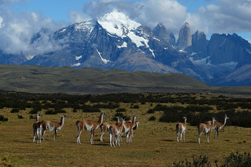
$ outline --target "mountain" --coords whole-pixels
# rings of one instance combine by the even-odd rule
[[[159,23],[152,31],[155,36],[162,41],[167,43],[173,46],[176,44],[176,40],[174,34],[172,33],[168,33],[168,32],[165,26],[163,25],[165,24]]]
[[[93,20],[74,24],[54,32],[51,36],[52,40],[59,44],[64,48],[42,55],[37,55],[32,59],[22,64],[30,65],[35,64],[45,66],[69,66],[77,68],[84,67],[96,67],[106,69],[111,69],[116,68],[128,71],[147,71],[165,73],[183,73],[204,80],[203,75],[193,64],[185,54],[176,50],[171,44],[174,44],[175,39],[173,34],[168,34],[164,26],[160,24],[156,27],[154,32],[148,27],[136,22],[132,20],[126,15],[118,11],[114,11],[106,14],[104,16],[95,21]],[[168,38],[158,39],[162,35],[168,35]],[[159,35],[158,37],[154,35],[154,33]]]
[[[184,90],[187,92],[193,92],[209,88],[208,85],[192,77],[183,74],[167,73],[134,72],[129,72],[121,70],[105,70],[98,68],[76,68],[78,69],[67,67],[53,67],[31,66],[23,65],[19,66],[15,65],[5,65],[1,64],[0,67],[1,71],[0,76],[0,90],[9,90],[22,92],[39,93],[62,93],[80,94],[93,93],[128,92],[165,92],[168,90],[172,92],[178,92]]]
[[[199,36],[197,31],[193,36],[193,44],[191,48],[186,48],[190,57],[194,64],[204,72],[210,79],[207,83],[216,86],[246,86],[251,85],[251,82],[249,78],[249,71],[245,70],[247,66],[251,64],[251,44],[246,40],[242,38],[236,34],[213,34],[208,42],[203,34],[201,40],[195,40],[200,38],[194,38],[194,36]],[[236,76],[233,74],[240,74],[241,71],[242,79],[238,80],[230,76]],[[197,44],[200,44],[199,48]]]
[[[2,50],[0,48],[0,64],[21,64],[27,61],[26,57],[24,56],[26,55],[20,54],[10,54],[6,53]]]
[[[238,86],[251,85],[249,78],[248,68],[251,63],[251,47],[250,43],[236,34],[213,34],[209,40],[207,38],[204,32],[198,30],[193,34],[191,34],[190,25],[186,22],[181,26],[177,42],[174,35],[166,29],[163,23],[158,24],[152,29],[133,20],[123,13],[115,10],[106,14],[96,20],[91,20],[73,24],[53,32],[45,28],[42,29],[30,39],[31,46],[38,47],[39,43],[49,36],[49,42],[55,45],[54,49],[39,55],[29,57],[22,54],[17,55],[4,53],[6,52],[0,50],[0,62],[6,64],[36,65],[45,66],[53,66],[58,67],[67,66],[75,68],[92,67],[106,69],[121,69],[127,71],[144,71],[156,73],[179,73],[188,75],[214,86],[218,85],[223,86],[233,85]],[[238,74],[243,77],[237,80],[233,77]]]
[[[190,28],[189,23],[185,22],[183,26],[181,28],[179,32],[179,36],[176,46],[178,47],[176,48],[182,50],[192,45],[192,40]]]

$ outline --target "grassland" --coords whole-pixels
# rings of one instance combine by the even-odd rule
[[[251,127],[246,128],[232,125],[234,122],[229,121],[224,131],[220,131],[219,139],[213,139],[213,133],[209,144],[203,135],[201,139],[201,144],[197,144],[197,130],[196,126],[188,125],[185,142],[176,142],[175,124],[182,120],[182,116],[177,122],[158,122],[166,111],[156,111],[153,113],[148,113],[149,109],[153,109],[160,104],[168,106],[187,106],[186,101],[181,103],[180,99],[193,99],[198,100],[205,98],[211,100],[213,99],[224,100],[216,95],[192,94],[142,94],[138,95],[124,94],[117,94],[94,96],[67,96],[55,94],[26,94],[11,92],[2,92],[1,97],[0,110],[0,114],[9,120],[5,122],[0,122],[0,166],[84,166],[172,166],[173,162],[184,161],[185,159],[192,161],[193,156],[197,157],[202,154],[208,156],[212,165],[216,159],[219,165],[224,163],[224,158],[228,156],[232,152],[238,152],[242,153],[251,151]],[[97,130],[94,139],[94,144],[90,145],[90,132],[83,131],[81,138],[82,145],[78,145],[76,142],[77,129],[75,123],[78,119],[87,119],[98,120],[99,111],[93,112],[89,112],[84,109],[84,106],[93,106],[99,104],[104,106],[109,103],[110,104],[116,103],[117,107],[110,107],[98,108],[108,114],[104,119],[105,122],[112,122],[118,108],[126,109],[121,114],[125,116],[130,117],[136,113],[138,122],[140,122],[139,127],[134,133],[133,142],[129,144],[126,143],[124,137],[120,147],[110,147],[108,133],[104,134],[104,142],[99,141],[100,129]],[[60,115],[64,114],[68,116],[61,131],[59,131],[57,141],[53,141],[53,132],[46,132],[45,139],[41,144],[33,143],[32,126],[34,119],[30,119],[34,116],[36,105],[40,106],[39,110],[42,116],[41,120],[49,120],[60,121]],[[15,103],[10,101],[14,100],[18,105],[20,97],[25,100],[22,107],[18,108],[18,112],[12,113]],[[58,110],[59,104],[65,113],[52,114],[44,114],[49,110]],[[214,113],[221,112],[215,105],[207,104],[213,108],[208,113]],[[175,101],[162,101],[165,96],[171,97]],[[69,103],[73,103],[72,98],[76,102],[75,107],[67,107]],[[243,111],[241,107],[231,108],[236,111]],[[235,98],[223,98],[236,103]],[[148,121],[152,117],[157,119],[154,121]],[[144,100],[150,97],[156,97],[151,100]],[[250,100],[246,100],[246,104],[250,104]],[[244,110],[250,112],[251,110],[246,108]],[[19,120],[17,115],[22,116]],[[54,105],[48,107],[49,103]]]
[[[51,67],[6,65],[0,64],[0,90],[36,93],[57,93],[80,94],[92,94],[124,92],[134,93],[147,92],[169,92],[176,93],[180,92],[193,93],[199,93],[216,94],[239,97],[251,97],[251,91],[250,87],[212,87],[192,77],[181,74],[165,74],[145,72],[128,72],[114,69],[110,70],[106,70],[95,68],[86,68],[76,69],[68,67]]]

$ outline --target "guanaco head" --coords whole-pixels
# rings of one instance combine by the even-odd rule
[[[65,115],[61,115],[61,118],[69,118]]]
[[[107,115],[103,112],[105,111],[101,111],[101,115],[104,116],[105,116]]]
[[[213,126],[216,120],[213,116],[212,118],[212,124]]]
[[[42,117],[38,111],[36,115],[37,117],[38,118]]]
[[[141,122],[137,121],[135,123],[135,127],[134,125],[133,130],[136,130],[138,128],[138,124]]]

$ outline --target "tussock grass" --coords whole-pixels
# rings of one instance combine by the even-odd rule
[[[93,146],[90,143],[90,132],[84,131],[81,136],[81,146],[76,143],[77,129],[75,123],[78,119],[89,119],[98,120],[99,112],[83,112],[80,108],[73,112],[73,108],[62,108],[68,117],[65,121],[65,125],[58,133],[57,141],[53,141],[53,132],[46,131],[45,140],[41,144],[33,143],[32,129],[32,125],[35,120],[30,118],[32,108],[27,108],[16,113],[11,113],[11,108],[4,107],[0,110],[0,114],[9,119],[5,122],[0,122],[0,166],[39,166],[43,167],[52,166],[171,166],[175,162],[187,160],[192,162],[193,156],[198,157],[202,154],[207,156],[212,165],[216,159],[219,165],[224,163],[224,158],[228,156],[233,152],[250,152],[251,147],[250,132],[251,128],[245,128],[234,126],[225,126],[224,131],[220,131],[219,139],[213,139],[213,132],[209,144],[204,136],[201,137],[201,144],[197,144],[197,128],[188,124],[185,142],[176,142],[176,133],[175,126],[178,121],[171,123],[158,121],[163,115],[164,111],[157,111],[148,113],[149,109],[154,109],[160,102],[136,102],[132,104],[138,108],[131,108],[131,103],[120,102],[118,107],[127,109],[123,113],[123,115],[131,118],[133,115],[137,115],[137,119],[140,123],[139,128],[135,131],[132,143],[127,144],[124,137],[120,147],[110,147],[108,131],[104,136],[104,142],[99,141],[100,129],[96,130]],[[104,118],[104,122],[114,122],[113,118],[118,108],[101,108],[108,115]],[[47,120],[60,121],[60,113],[53,115],[44,114],[47,110],[43,109],[39,112],[42,116],[41,120]],[[98,103],[87,102],[86,105],[95,105]],[[148,121],[153,115],[157,120]],[[17,114],[22,115],[24,119],[18,119]],[[184,105],[178,102],[173,102],[177,105]],[[162,104],[169,106],[172,104],[166,103]],[[179,96],[172,96],[177,99]]]

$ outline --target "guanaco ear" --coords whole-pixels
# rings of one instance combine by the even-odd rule
[[[105,116],[107,115],[103,112],[105,111],[101,111],[101,113],[104,117]]]

